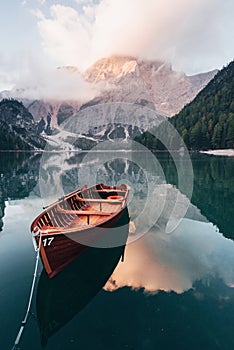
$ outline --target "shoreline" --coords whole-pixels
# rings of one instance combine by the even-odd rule
[[[212,150],[204,151],[200,151],[200,153],[211,155],[222,156],[227,156],[234,157],[234,149],[220,149],[216,150]]]

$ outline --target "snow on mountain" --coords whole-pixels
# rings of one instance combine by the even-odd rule
[[[165,117],[156,114],[154,110],[147,108],[136,103],[135,104],[121,103],[106,103],[102,104],[98,104],[81,110],[65,120],[61,125],[55,128],[51,135],[47,135],[44,131],[42,135],[47,142],[46,150],[66,151],[79,150],[89,150],[96,146],[104,141],[107,141],[114,144],[118,143],[119,147],[124,149],[131,146],[127,143],[146,130],[150,129],[157,126],[165,120]]]
[[[76,114],[66,120],[62,126],[64,130],[77,134],[79,138],[79,143],[75,142],[76,147],[84,149],[89,149],[91,148],[101,141],[116,141],[118,140],[123,144],[127,142],[143,132],[157,126],[165,120],[165,118],[155,113],[155,111],[136,103],[132,104],[121,102],[123,103],[107,103],[99,104],[86,108],[82,109]]]

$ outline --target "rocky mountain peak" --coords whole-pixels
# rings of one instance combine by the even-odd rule
[[[145,78],[157,72],[159,74],[166,74],[172,70],[171,65],[161,61],[151,61],[139,59],[135,57],[129,56],[113,56],[109,57],[100,59],[87,69],[85,73],[85,78],[91,82],[107,81],[110,83],[120,82],[122,78],[129,76],[137,78],[141,76]]]
[[[135,58],[126,56],[110,56],[112,57],[103,58],[94,63],[91,67],[87,69],[85,73],[85,77],[88,81],[93,82],[105,81],[112,82],[122,78],[122,77],[132,73],[135,73],[137,68],[137,61]]]
[[[94,63],[85,73],[85,79],[90,82],[95,83],[101,82],[106,84],[98,99],[104,102],[125,102],[134,103],[142,100],[147,101],[154,107],[158,113],[167,116],[172,116],[181,110],[185,104],[189,103],[197,94],[215,75],[216,71],[210,72],[189,77],[184,73],[173,70],[171,64],[158,60],[152,61],[129,56],[110,56],[112,57],[103,58]]]
[[[118,56],[115,55],[100,59],[96,62],[83,73],[83,77],[86,81],[96,85],[95,89],[97,94],[94,99],[85,103],[85,107],[98,103],[118,102],[137,103],[147,105],[151,108],[155,109],[159,114],[169,117],[175,115],[199,93],[215,75],[217,71],[189,76],[182,72],[175,71],[169,63],[158,60],[147,60],[130,56]],[[5,97],[9,98],[12,96],[22,101],[32,114],[37,122],[49,112],[52,117],[52,125],[57,125],[83,107],[81,100],[74,101],[34,100],[29,100],[21,97],[21,92],[12,91],[8,92],[0,93],[0,99]],[[57,68],[62,71],[65,70],[74,75],[74,79],[80,79],[82,74],[75,66],[63,66]]]
[[[67,71],[73,73],[81,74],[78,68],[74,66],[60,66],[56,68],[61,71]]]

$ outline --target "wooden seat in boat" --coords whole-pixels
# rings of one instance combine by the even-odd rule
[[[114,199],[110,199],[88,198],[78,197],[80,196],[76,195],[76,199],[80,202],[86,202],[107,203],[118,204],[122,204],[123,198]]]
[[[83,215],[87,215],[104,216],[108,216],[113,214],[114,213],[100,211],[88,210],[79,210],[67,209],[63,209],[61,206],[57,205],[57,208],[58,212],[65,214]]]

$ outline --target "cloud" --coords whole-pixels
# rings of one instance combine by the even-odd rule
[[[142,238],[135,242],[126,246],[124,263],[119,263],[111,278],[106,285],[105,289],[111,291],[126,286],[136,289],[143,288],[146,292],[155,293],[160,290],[181,293],[192,288],[194,283],[199,280],[207,281],[210,278],[220,278],[230,287],[234,287],[234,242],[222,236],[211,223],[200,222],[187,219],[184,219],[174,233],[170,235],[153,230]]]
[[[81,4],[93,3],[92,2],[91,0],[75,0],[76,3],[80,5]]]
[[[136,56],[148,59],[161,59],[172,62],[174,69],[181,70],[190,73],[198,73],[223,66],[233,59],[232,34],[234,30],[234,22],[232,16],[234,8],[234,0],[209,0],[205,1],[201,0],[106,0],[94,1],[84,0],[70,1],[71,6],[60,5],[54,1],[37,0],[36,2],[21,0],[19,13],[13,13],[17,19],[13,25],[6,27],[6,23],[2,21],[4,33],[3,42],[4,51],[0,56],[0,71],[1,77],[0,88],[5,89],[28,79],[28,86],[32,87],[37,78],[41,84],[36,93],[35,89],[30,88],[30,94],[43,96],[47,88],[50,96],[66,95],[66,91],[62,91],[63,85],[67,90],[67,86],[60,78],[62,74],[57,78],[58,72],[48,67],[74,65],[83,71],[98,59],[115,54],[122,55]],[[87,86],[79,80],[72,91],[87,92]],[[33,69],[40,71],[41,76],[32,71],[31,52],[35,53],[32,59],[36,58]],[[32,19],[29,15],[30,7],[36,21],[34,29]],[[14,41],[20,34],[23,38],[20,42]],[[30,28],[26,34],[23,23]],[[61,93],[58,92],[58,86],[61,86]],[[91,89],[88,86],[88,97]],[[15,24],[19,18],[20,24]],[[41,63],[43,56],[45,61]],[[56,78],[59,83],[55,84]],[[64,1],[60,3],[69,3]]]
[[[230,44],[234,27],[232,16],[234,5],[232,0],[221,2],[217,0],[178,0],[174,1],[168,0],[102,0],[97,4],[79,0],[78,2],[83,11],[76,10],[72,7],[53,4],[50,8],[50,16],[38,19],[38,27],[42,40],[42,44],[46,54],[62,64],[72,64],[84,69],[99,58],[114,54],[139,56],[150,59],[165,59],[173,62],[176,67],[189,71],[205,70],[225,64],[233,58],[233,50]]]
[[[0,51],[0,91],[4,89],[9,89],[13,87],[16,80],[17,80],[19,76],[19,72],[20,68],[18,64],[18,60],[15,60],[15,59],[12,55],[7,52],[3,51]]]
[[[43,72],[43,74],[46,74],[43,79],[37,78],[36,83],[38,84],[29,86],[25,92],[21,94],[21,98],[23,97],[31,99],[58,100],[57,101],[73,101],[85,102],[93,98],[97,95],[97,91],[95,87],[88,83],[84,82],[83,78],[76,75],[72,72],[60,71],[47,71],[47,73]]]
[[[73,8],[59,5],[51,6],[51,19],[41,19],[38,24],[39,30],[43,39],[43,47],[47,55],[53,58],[58,64],[73,65],[77,65],[80,67],[85,63],[89,54],[89,49],[88,44],[90,40],[89,33],[89,25],[78,14]]]
[[[26,6],[24,5],[28,5],[28,0],[21,0],[21,5]],[[40,5],[44,5],[46,2],[46,0],[37,0],[37,1]]]
[[[53,100],[74,100],[83,102],[93,98],[97,93],[98,86],[94,86],[84,81],[82,76],[79,71],[68,67],[55,68],[48,66],[47,62],[41,57],[39,57],[31,52],[30,55],[28,53],[21,57],[17,65],[15,64],[14,59],[7,56],[5,58],[1,57],[1,66],[4,67],[4,72],[0,76],[3,89],[7,87],[12,88],[11,95],[12,97],[19,98]]]
[[[18,90],[16,93],[16,97],[34,99],[55,100],[59,100],[63,101],[68,100],[73,100],[83,102],[93,98],[98,93],[94,86],[84,81],[82,77],[79,73],[72,70],[66,68],[58,69],[50,69],[46,67],[41,68],[35,67],[35,70],[22,77],[18,80],[16,85],[18,89],[23,86],[23,90],[19,94]]]

